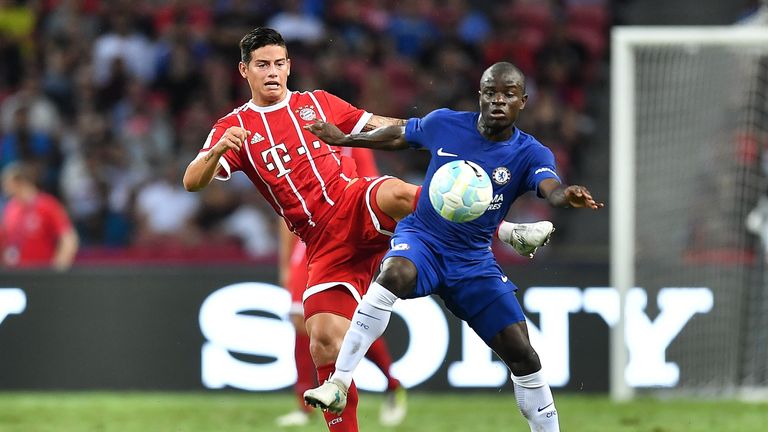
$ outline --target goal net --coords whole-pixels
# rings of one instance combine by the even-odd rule
[[[617,28],[613,29],[611,69],[611,283],[619,291],[621,300],[631,300],[630,287],[641,287],[648,291],[646,313],[650,320],[661,313],[656,294],[666,287],[708,288],[712,292],[712,308],[690,319],[666,350],[666,361],[677,364],[680,377],[670,387],[678,391],[732,396],[747,389],[768,389],[768,277],[764,274],[766,253],[759,233],[764,230],[768,241],[768,192],[766,180],[768,133],[768,29],[752,27]],[[618,400],[633,394],[626,381],[626,341],[623,337],[627,319],[622,318],[612,334],[612,393]],[[764,196],[765,208],[753,211]]]

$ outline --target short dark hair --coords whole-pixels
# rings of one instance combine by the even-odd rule
[[[241,55],[241,60],[247,64],[251,61],[253,51],[259,48],[269,45],[277,45],[286,48],[286,44],[281,34],[273,29],[265,27],[257,27],[246,34],[241,40],[239,44]]]
[[[2,173],[2,178],[7,178],[27,184],[38,185],[39,171],[36,166],[28,162],[16,161],[10,163],[3,168]]]

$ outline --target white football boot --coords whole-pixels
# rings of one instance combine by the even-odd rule
[[[511,230],[511,234],[508,240],[502,239],[513,247],[518,254],[532,259],[538,248],[546,245],[549,241],[551,236],[555,229],[552,223],[548,221],[541,221],[533,223],[523,223],[519,224],[515,223]]]
[[[337,415],[342,414],[347,402],[347,389],[344,388],[343,385],[332,380],[326,380],[323,384],[316,388],[310,389],[304,392],[304,400],[307,405],[327,411]]]

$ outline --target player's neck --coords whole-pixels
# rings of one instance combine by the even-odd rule
[[[482,136],[488,140],[493,141],[499,142],[509,140],[512,136],[514,132],[515,127],[512,125],[508,127],[498,128],[492,128],[487,126],[481,119],[477,124],[477,130]]]
[[[251,103],[259,107],[267,107],[275,105],[280,103],[285,100],[289,93],[286,88],[277,98],[264,98],[257,94],[252,94]]]

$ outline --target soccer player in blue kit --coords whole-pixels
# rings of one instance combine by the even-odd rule
[[[399,222],[378,276],[358,305],[336,361],[336,370],[326,383],[303,394],[307,404],[334,412],[343,411],[353,372],[369,347],[386,329],[395,300],[427,296],[431,294],[439,295],[453,314],[465,321],[505,363],[510,370],[518,406],[533,431],[560,431],[552,393],[542,373],[538,355],[530,343],[524,315],[515,295],[516,287],[501,270],[491,250],[492,238],[514,200],[528,191],[534,191],[553,206],[598,209],[603,207],[584,186],[563,184],[556,173],[553,153],[533,137],[516,128],[514,122],[527,101],[524,75],[512,63],[495,63],[483,73],[480,82],[479,100],[480,112],[458,112],[441,108],[422,118],[412,118],[403,126],[387,126],[364,133],[345,135],[333,125],[320,122],[306,127],[328,144],[389,150],[397,150],[411,147],[430,151],[432,156],[423,187],[428,190],[432,175],[443,164],[459,159],[473,161],[490,175],[494,191],[493,203],[502,203],[471,222],[455,223],[442,218],[433,208],[426,193],[419,196],[416,211]],[[512,233],[498,232],[502,240]]]

